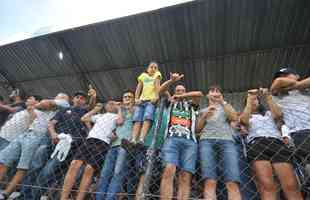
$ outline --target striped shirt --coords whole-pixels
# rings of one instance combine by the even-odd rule
[[[291,133],[303,130],[310,129],[310,94],[305,92],[306,93],[301,93],[301,92],[297,90],[292,90],[294,91],[289,91],[289,95],[275,96],[273,97],[276,103],[281,107],[283,114],[285,124],[289,127]]]

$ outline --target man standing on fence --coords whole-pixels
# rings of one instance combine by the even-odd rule
[[[123,93],[122,108],[121,107],[124,123],[116,128],[116,133],[117,137],[111,144],[111,148],[108,152],[106,156],[105,161],[101,173],[99,181],[97,188],[96,200],[106,199],[107,200],[114,200],[118,198],[118,193],[120,193],[122,189],[122,185],[127,172],[128,172],[129,168],[127,158],[128,160],[128,154],[126,150],[121,146],[122,139],[130,139],[133,124],[133,120],[132,118],[134,110],[134,101],[135,97],[133,91],[127,91]]]
[[[219,166],[223,171],[223,175],[228,194],[228,199],[232,199],[237,200],[241,199],[239,187],[240,180],[239,157],[237,147],[233,138],[233,130],[230,125],[230,121],[237,121],[238,117],[237,112],[233,109],[231,105],[224,101],[220,86],[210,86],[208,92],[208,107],[202,110],[196,125],[196,129],[197,133],[201,133],[199,144],[199,149],[202,177],[204,180],[204,199],[216,199],[216,189],[220,176],[218,172],[217,173]],[[218,161],[217,157],[220,158]]]
[[[167,116],[168,125],[166,132],[166,139],[163,148],[162,147],[163,160],[165,164],[165,168],[162,176],[160,190],[161,199],[165,200],[173,198],[173,189],[174,177],[176,173],[176,168],[180,169],[178,180],[178,190],[177,199],[183,200],[188,199],[190,192],[190,186],[192,175],[195,173],[197,157],[197,143],[195,133],[196,110],[198,109],[200,98],[204,95],[199,91],[186,92],[184,85],[177,85],[175,88],[175,94],[172,96],[167,104],[168,110],[168,118]],[[168,90],[169,86],[181,79],[184,76],[177,73],[170,74],[170,80],[166,81],[161,87],[163,91]]]
[[[34,165],[38,165],[35,160],[42,160],[43,158],[36,157],[31,164],[31,168],[33,172],[28,174],[24,182],[23,181],[24,186],[22,188],[22,199],[37,200],[41,198],[41,193],[45,192],[47,187],[49,187],[57,182],[57,180],[61,180],[62,176],[72,160],[74,152],[76,152],[87,135],[87,128],[83,124],[80,119],[84,115],[88,112],[86,102],[87,95],[83,91],[79,91],[74,94],[73,102],[73,106],[61,110],[50,120],[48,125],[49,135],[52,140],[52,143],[55,145],[61,144],[63,140],[67,138],[68,136],[72,139],[72,143],[66,146],[71,146],[65,157],[60,158],[61,153],[58,151],[58,155],[54,154],[53,158],[49,159],[50,154],[46,152],[44,155],[48,161],[44,166],[39,172],[33,170]],[[35,187],[30,186],[34,183]]]
[[[295,144],[296,148],[296,154],[302,158],[304,163],[310,164],[310,98],[310,77],[299,81],[299,76],[295,69],[294,69],[289,66],[283,66],[274,74],[273,82],[271,87],[271,91],[274,97],[275,102],[278,103],[282,110],[285,124],[290,130],[289,132]]]
[[[13,114],[10,119],[7,120],[1,128],[0,131],[0,151],[4,149],[5,147],[9,145],[9,143],[18,137],[19,135],[24,133],[29,127],[33,120],[31,116],[31,109],[27,109],[19,111]],[[32,107],[36,104],[43,98],[37,95],[32,95],[27,98],[26,105],[28,107]]]
[[[21,183],[26,174],[26,173],[29,168],[33,155],[35,151],[40,145],[42,141],[46,140],[47,136],[48,122],[56,113],[58,109],[70,106],[68,102],[69,98],[65,93],[60,93],[52,100],[48,100],[46,99],[41,101],[37,104],[27,108],[31,114],[33,121],[28,129],[24,133],[20,135],[14,140],[5,148],[1,151],[0,156],[0,181],[6,175],[8,168],[13,166],[14,162],[18,162],[17,169],[16,173],[6,188],[1,194],[0,198],[5,199],[16,189],[17,185]]]

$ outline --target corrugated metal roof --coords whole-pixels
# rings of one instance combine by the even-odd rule
[[[160,69],[167,79],[170,71],[178,71],[186,74],[185,83],[189,89],[199,89],[205,91],[208,85],[216,83],[222,86],[226,92],[238,92],[261,85],[268,86],[273,73],[280,64],[294,64],[303,75],[309,73],[310,57],[310,0],[207,0],[191,2],[136,15],[94,24],[47,35],[11,44],[0,47],[0,73],[4,78],[1,82],[8,82],[12,85],[16,85],[32,93],[39,93],[46,96],[53,96],[60,90],[71,94],[77,89],[86,89],[87,84],[91,83],[99,90],[99,94],[105,97],[114,97],[120,95],[123,90],[135,87],[137,75],[142,72],[150,60],[157,60],[160,64]],[[57,54],[63,51],[64,59],[60,60]]]

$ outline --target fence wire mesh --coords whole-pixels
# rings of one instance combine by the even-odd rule
[[[155,120],[152,128],[148,135],[150,143],[143,145],[137,145],[133,148],[129,148],[120,141],[108,148],[93,143],[87,142],[87,129],[79,119],[87,112],[71,108],[61,111],[63,115],[56,114],[50,121],[55,120],[55,129],[57,133],[64,133],[72,135],[71,150],[62,162],[59,154],[50,158],[57,146],[46,133],[35,133],[28,130],[24,123],[27,119],[26,110],[18,112],[3,125],[1,131],[9,133],[18,130],[17,138],[8,140],[1,138],[0,169],[1,184],[4,190],[10,193],[15,192],[16,197],[11,196],[16,199],[61,199],[61,193],[69,188],[64,185],[65,180],[73,179],[69,194],[69,199],[78,199],[82,198],[78,193],[82,191],[84,199],[160,199],[161,195],[160,189],[170,185],[161,185],[165,164],[162,158],[162,147],[165,142],[164,125],[166,119],[163,115],[164,111],[164,104],[163,99],[158,106]],[[238,184],[242,198],[246,200],[252,200],[261,199],[255,184],[255,177],[247,157],[248,146],[243,137],[237,134],[234,138],[234,144],[237,149],[240,180]],[[221,148],[215,148],[217,164],[211,167],[219,174],[216,192],[218,199],[228,199],[228,193],[225,184],[224,162]],[[201,163],[198,155],[196,162],[196,170],[190,181],[189,199],[203,199],[205,181],[201,173]],[[306,164],[293,153],[290,160],[294,169],[294,174],[299,184],[298,187],[306,197],[308,188]],[[182,181],[182,172],[177,168],[174,176],[173,199],[178,199],[179,181]],[[277,181],[278,199],[285,199],[281,184]],[[273,149],[275,156],[280,149],[276,149],[271,142],[266,148]],[[84,162],[75,162],[80,160],[92,162],[90,167]],[[296,149],[291,141],[290,147],[294,153]],[[40,138],[39,142],[33,142],[34,137]],[[77,173],[69,174],[69,168]],[[87,158],[81,157],[81,154],[86,154]],[[13,183],[17,186],[12,189]],[[193,153],[190,157],[196,157]],[[79,184],[83,182],[84,186]]]

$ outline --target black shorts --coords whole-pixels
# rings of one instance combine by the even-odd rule
[[[100,170],[104,162],[105,156],[110,147],[107,143],[101,140],[94,138],[89,138],[84,142],[76,152],[75,157],[74,155],[74,160],[81,160],[92,166],[96,171]]]
[[[310,164],[310,130],[303,130],[297,132],[291,133],[291,136],[294,142],[295,146],[294,154],[299,158],[301,158],[304,163]]]
[[[291,162],[292,156],[293,156],[293,152],[289,149],[287,145],[285,145],[283,141],[279,139],[275,138],[257,137],[259,138],[256,138],[247,145],[247,157],[249,161],[250,162],[260,160],[264,160],[269,161],[273,163],[280,162]]]

